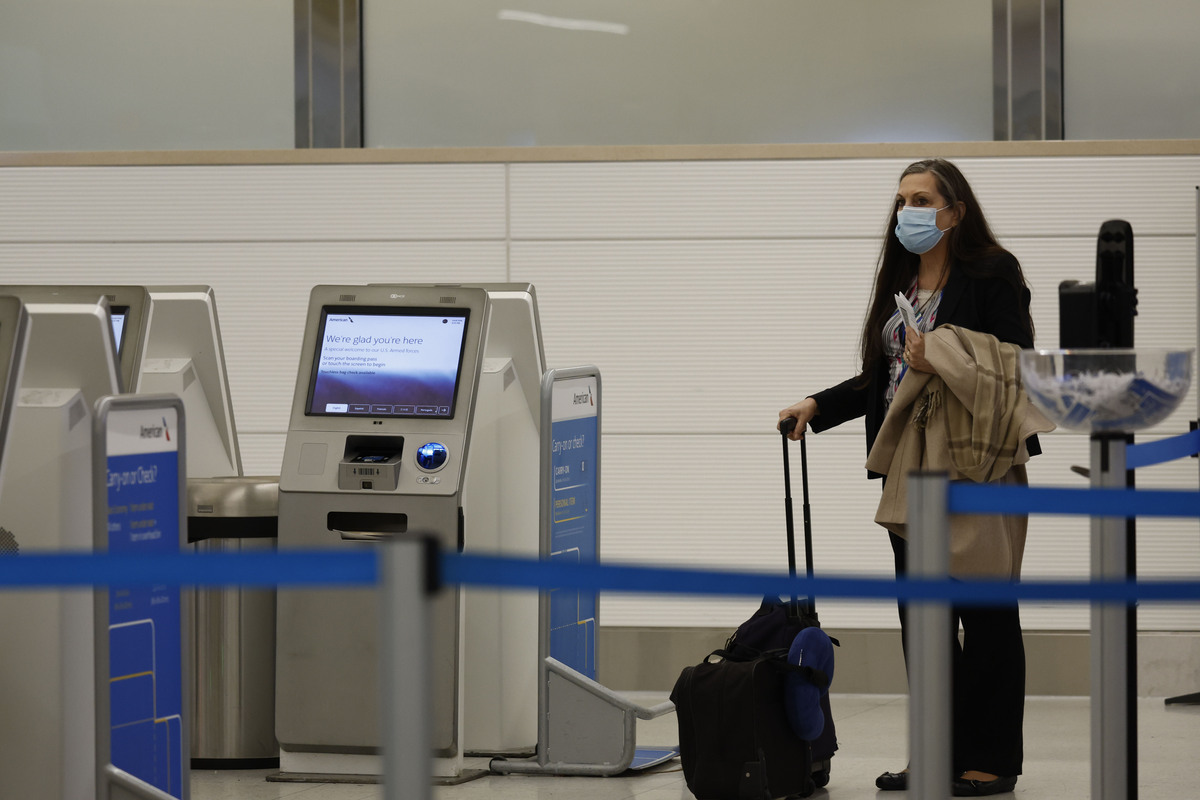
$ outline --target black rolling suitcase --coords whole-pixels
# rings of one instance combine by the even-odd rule
[[[831,758],[838,745],[826,690],[832,673],[831,639],[821,633],[812,598],[783,600],[767,596],[758,610],[729,638],[724,649],[709,655],[702,663],[683,670],[672,692],[679,728],[681,759],[688,788],[700,800],[766,800],[782,797],[805,797],[829,782]],[[820,695],[820,714],[824,723],[798,725],[785,701],[785,693],[802,683]],[[812,628],[805,640],[825,639],[827,670],[788,663],[789,649],[800,643],[799,632]],[[787,426],[783,425],[785,504],[790,575],[796,574],[794,522],[790,489]],[[803,507],[807,575],[812,577],[811,521],[808,500],[806,451],[802,439]],[[796,731],[821,729],[806,741]]]
[[[696,665],[684,668],[671,693],[678,719],[680,756],[687,787],[698,800],[770,800],[787,797],[808,797],[815,789],[809,743],[797,736],[788,723],[784,702],[787,661],[785,650],[744,661],[733,660],[723,651],[717,651]],[[716,662],[713,656],[725,656]]]

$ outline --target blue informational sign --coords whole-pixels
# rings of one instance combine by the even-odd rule
[[[108,590],[111,745],[111,761],[115,766],[178,798],[182,798],[185,769],[183,710],[181,593],[178,586],[161,585],[130,587],[111,586]],[[139,409],[111,410],[108,416],[107,454],[108,548],[111,553],[178,553],[180,549],[179,433],[175,408],[148,410]]]
[[[549,559],[573,563],[589,563],[598,561],[598,485],[599,425],[596,376],[589,376],[556,382],[552,392],[551,459],[551,518]],[[554,589],[549,592],[550,656],[590,678],[596,679],[597,592],[574,589]]]

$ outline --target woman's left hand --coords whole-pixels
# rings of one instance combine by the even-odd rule
[[[910,369],[925,373],[935,373],[934,367],[925,359],[925,345],[922,333],[913,327],[906,327],[905,338],[904,360]]]

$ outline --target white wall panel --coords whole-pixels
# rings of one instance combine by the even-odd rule
[[[596,362],[602,369],[606,398],[606,429],[615,432],[759,432],[773,428],[780,408],[856,374],[860,331],[878,253],[874,242],[739,240],[702,242],[513,242],[511,254],[512,278],[535,283],[550,366]]]
[[[1008,158],[954,159],[970,182],[998,237],[1095,237],[1103,221],[1116,218],[1131,222],[1136,236],[1176,235],[1195,232],[1195,187],[1200,181],[1200,156],[1132,156],[1120,157]]]
[[[504,166],[499,164],[384,164],[380,165],[317,165],[101,168],[9,168],[0,170],[0,242],[116,241],[275,241],[436,239],[479,239],[505,236]]]
[[[845,160],[841,161],[599,163],[577,164],[514,164],[511,168],[512,236],[517,239],[585,239],[771,237],[873,237],[876,248],[887,219],[898,176],[907,160]]]
[[[595,239],[758,236],[765,237],[872,237],[878,242],[900,174],[911,159],[847,160],[822,161],[521,164],[512,165],[512,233],[515,238]],[[1124,218],[1134,226],[1135,235],[1175,235],[1195,229],[1195,187],[1200,181],[1200,156],[1149,156],[1120,158],[1106,157],[956,159],[999,236],[1095,236],[1103,220]]]

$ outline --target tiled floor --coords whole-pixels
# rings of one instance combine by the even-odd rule
[[[906,760],[907,703],[904,697],[889,695],[831,695],[841,748],[834,759],[830,785],[813,796],[850,800],[904,798],[904,793],[878,793],[873,784],[877,773],[902,767]],[[1088,698],[1028,698],[1025,721],[1025,767],[1014,796],[1025,800],[1081,800],[1090,796],[1090,719]],[[691,800],[677,760],[653,772],[612,778],[516,776],[491,775],[456,787],[435,787],[434,800],[630,800]],[[1165,706],[1160,698],[1139,701],[1139,800],[1177,800],[1200,797],[1196,769],[1200,754],[1200,706]],[[264,771],[192,772],[192,800],[378,800],[384,796],[380,786],[268,783]],[[674,715],[639,723],[638,743],[646,745],[677,742]],[[663,699],[655,695],[638,695],[638,702],[650,705]],[[486,761],[478,760],[472,767],[486,766]]]

